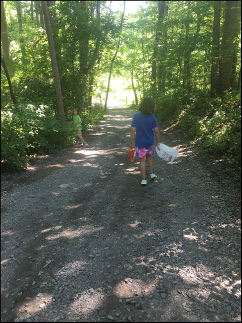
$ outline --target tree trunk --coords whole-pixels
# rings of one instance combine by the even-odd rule
[[[153,97],[155,96],[156,92],[156,69],[157,53],[157,46],[155,43],[154,47],[152,60],[152,64],[151,81],[151,92]]]
[[[58,69],[58,65],[57,65],[55,49],[53,37],[50,22],[49,14],[47,5],[47,1],[41,1],[45,23],[48,40],[50,52],[52,68],[54,77],[55,90],[56,90],[57,103],[58,113],[62,121],[65,122],[65,116],[62,97],[61,87]]]
[[[225,91],[230,89],[231,85],[231,79],[233,60],[233,55],[236,49],[237,42],[235,41],[238,36],[239,32],[239,23],[238,19],[239,15],[239,1],[226,1],[225,8],[225,17],[223,27],[223,34],[221,50],[221,58],[219,64],[219,95],[223,95]]]
[[[135,98],[135,102],[138,107],[138,100],[136,90],[134,83],[133,74],[133,68],[132,66],[131,75],[132,87],[134,94]]]
[[[39,5],[38,1],[34,1],[35,7],[36,21],[36,22],[38,29],[40,27],[39,18],[39,7],[38,9]]]
[[[13,68],[11,56],[10,51],[9,40],[8,35],[8,31],[6,18],[4,5],[4,1],[1,1],[1,38],[3,53],[3,57],[5,61],[6,66],[11,76]]]
[[[157,44],[158,42],[162,43],[162,45],[159,50],[158,52],[157,69],[157,79],[158,89],[159,93],[160,91],[164,92],[164,87],[162,90],[162,81],[164,74],[164,64],[162,64],[163,59],[164,61],[165,53],[165,41],[164,37],[165,33],[163,29],[162,17],[163,18],[165,13],[165,9],[166,1],[158,1],[158,6],[159,20],[158,22],[159,26],[159,30],[157,33]]]
[[[6,76],[8,81],[11,97],[13,102],[16,108],[17,102],[15,96],[13,92],[11,81],[8,71],[8,70],[3,58],[1,58],[1,60]]]
[[[189,25],[189,17],[187,17],[186,28],[186,48],[184,56],[184,63],[183,82],[183,87],[189,91],[189,92],[192,91],[191,77],[190,68],[190,61],[192,52],[195,50],[197,42],[198,35],[200,31],[201,16],[198,13],[197,22],[196,31],[195,35],[194,35],[190,45],[189,44],[188,40],[190,28]],[[190,1],[188,1],[188,16],[190,13]]]
[[[212,49],[212,53],[211,74],[211,85],[210,96],[212,97],[216,93],[218,88],[219,72],[219,49],[220,45],[219,41],[220,35],[220,23],[221,5],[221,1],[215,1],[213,2],[214,10],[213,31]]]
[[[238,76],[237,90],[238,92],[241,88],[241,69],[240,67],[239,78]]]
[[[97,1],[97,7],[96,5],[97,15],[97,21],[99,32],[98,30],[98,35],[96,40],[96,44],[94,52],[93,57],[89,65],[87,71],[88,76],[89,74],[89,97],[88,99],[89,111],[91,111],[92,102],[93,88],[94,76],[93,72],[93,68],[98,57],[100,44],[100,38],[101,34],[100,25],[100,1]]]
[[[26,55],[24,42],[23,33],[22,21],[21,6],[21,1],[15,1],[15,5],[16,5],[18,19],[19,31],[20,44],[22,56],[22,60],[23,66],[25,63]]]
[[[230,84],[232,89],[236,89],[237,86],[236,81],[236,74],[237,58],[237,53],[235,52],[233,53],[232,64],[231,77]]]
[[[75,101],[78,102],[79,109],[83,109],[85,105],[85,99],[87,95],[88,91],[88,79],[87,75],[88,67],[88,63],[89,41],[89,31],[87,27],[88,25],[88,20],[87,1],[75,1],[76,9],[82,13],[82,21],[78,24],[79,44],[79,71],[77,74],[77,78],[75,86],[76,92]]]
[[[33,12],[33,1],[31,1],[31,10],[30,8],[31,12],[31,17],[32,23],[34,21]]]
[[[125,9],[125,0],[124,3],[124,7],[121,19],[120,28],[120,33],[118,41],[117,48],[113,57],[111,61],[111,63],[109,73],[107,89],[106,93],[105,106],[105,110],[107,110],[107,106],[109,90],[110,86],[111,77],[113,65],[118,52],[121,39],[122,26],[123,24]]]
[[[91,71],[89,77],[89,91],[88,104],[88,108],[91,113],[92,108],[92,104],[93,90],[94,75],[93,71]]]

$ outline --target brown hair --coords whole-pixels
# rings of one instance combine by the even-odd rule
[[[144,114],[146,115],[150,115],[154,113],[155,107],[155,103],[153,99],[148,97],[146,98],[144,98],[140,104],[139,111]]]

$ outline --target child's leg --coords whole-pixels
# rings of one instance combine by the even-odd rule
[[[144,158],[140,158],[140,169],[142,177],[142,179],[146,179],[146,156],[142,157]]]
[[[79,138],[81,143],[85,142],[84,141],[84,140],[82,136],[82,134],[80,130],[77,131],[77,135]]]
[[[149,154],[146,155],[148,165],[149,167],[150,173],[153,173],[154,171],[153,164],[153,160],[151,155]]]

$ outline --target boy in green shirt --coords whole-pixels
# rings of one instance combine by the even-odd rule
[[[79,137],[79,142],[76,144],[83,145],[83,147],[87,146],[87,144],[84,140],[82,136],[82,124],[81,126],[82,122],[81,118],[78,114],[78,110],[76,109],[74,109],[73,112],[73,121],[70,122],[73,123],[77,132],[77,136]]]

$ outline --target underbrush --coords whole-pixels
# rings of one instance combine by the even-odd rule
[[[58,150],[72,145],[75,139],[76,133],[73,125],[68,122],[62,123],[58,116],[55,115],[52,108],[42,105],[38,106],[21,104],[16,108],[10,108],[1,111],[1,165],[9,169],[20,170],[26,167],[29,160],[32,156],[48,153],[54,150]],[[104,116],[104,110],[101,106],[95,105],[90,113],[90,111],[84,112],[82,117],[83,121],[83,132],[93,125]]]
[[[156,113],[157,117],[164,126],[168,126],[176,124],[176,128],[182,132],[187,140],[193,143],[199,150],[210,153],[214,156],[221,158],[228,163],[231,167],[236,168],[237,175],[240,176],[241,172],[241,97],[240,93],[226,93],[223,98],[211,98],[205,93],[197,93],[193,95],[184,94],[179,92],[164,96],[158,96],[156,99]]]

